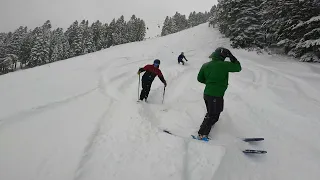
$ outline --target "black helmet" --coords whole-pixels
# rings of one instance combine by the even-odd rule
[[[159,66],[160,64],[160,60],[159,59],[155,59],[153,64]]]
[[[229,49],[227,49],[223,47],[218,47],[215,51],[215,53],[223,58],[229,57],[230,52]]]
[[[223,58],[225,58],[229,56],[230,52],[228,49],[222,47],[218,47],[215,51],[216,55],[218,55],[222,57]]]

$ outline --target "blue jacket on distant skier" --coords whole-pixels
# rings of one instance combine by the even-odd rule
[[[178,57],[178,64],[181,62],[184,66],[184,63],[183,59],[186,59],[184,60],[188,61],[184,55],[183,51]]]

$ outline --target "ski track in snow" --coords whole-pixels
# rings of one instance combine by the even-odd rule
[[[49,103],[47,104],[32,108],[31,110],[20,112],[9,117],[4,118],[0,120],[0,129],[4,127],[1,126],[5,126],[8,123],[14,123],[15,121],[19,121],[24,119],[27,117],[29,117],[41,112],[43,112],[50,109],[50,110],[65,104],[66,105],[70,102],[77,99],[87,95],[91,93],[97,89],[98,88],[94,88],[86,92],[82,93],[78,95],[73,96],[69,98],[67,98],[63,100],[58,101]]]
[[[203,100],[203,85],[197,82],[197,74],[202,64],[208,61],[208,57],[215,48],[221,46],[229,47],[229,41],[221,37],[216,29],[208,28],[207,23],[194,28],[160,38],[113,47],[99,52],[19,72],[0,77],[0,83],[7,85],[0,88],[2,94],[9,93],[8,101],[20,93],[17,89],[24,87],[23,83],[13,83],[24,81],[29,84],[25,88],[29,96],[38,99],[29,105],[9,104],[11,108],[18,105],[16,111],[11,111],[2,116],[0,122],[0,179],[75,180],[103,179],[122,180],[136,179],[145,180],[181,180],[209,180],[218,179],[241,180],[255,179],[259,180],[280,179],[299,180],[306,177],[310,180],[319,179],[320,159],[319,129],[320,105],[319,86],[320,74],[318,65],[309,65],[280,58],[276,56],[259,55],[241,50],[231,50],[242,64],[243,70],[239,73],[230,74],[229,87],[225,96],[225,110],[209,135],[213,139],[208,143],[192,140],[189,135],[196,134],[205,114],[205,106]],[[156,76],[147,103],[143,102],[137,103],[138,87],[137,69],[157,58],[161,60],[160,67],[168,83],[163,104],[163,84]],[[50,86],[50,82],[41,82],[41,78],[53,80],[52,87],[64,85],[54,93],[54,97],[45,97],[51,88],[45,87],[38,93],[34,90],[40,87],[31,83],[42,83],[46,86]],[[267,155],[245,155],[240,151],[245,148],[268,150]],[[242,142],[239,137],[265,137],[265,141],[250,144]],[[184,66],[177,64],[177,57],[183,50],[188,60]],[[164,134],[163,129],[167,129],[175,135]],[[2,102],[0,107],[6,107],[6,102]]]
[[[111,102],[107,109],[99,119],[97,124],[96,125],[95,129],[90,138],[88,141],[88,143],[85,148],[83,154],[83,155],[79,163],[74,180],[81,179],[81,178],[83,167],[88,160],[89,160],[92,153],[92,148],[97,142],[97,137],[99,136],[100,130],[102,124],[106,119],[107,116],[110,116],[111,112],[112,114],[112,109],[111,107],[113,102]]]

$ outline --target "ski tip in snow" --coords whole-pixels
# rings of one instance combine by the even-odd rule
[[[163,132],[165,132],[169,134],[173,134],[167,130],[163,130]]]
[[[262,150],[246,149],[242,151],[244,152],[242,153],[249,154],[265,154],[268,152],[264,150]],[[253,142],[262,141],[265,139],[263,138],[243,138],[242,140],[246,142]]]
[[[262,141],[265,139],[263,138],[243,138],[242,140],[246,142],[251,142],[258,141]]]
[[[242,153],[249,154],[265,154],[268,152],[264,150],[257,150],[247,149],[242,151],[244,152]]]

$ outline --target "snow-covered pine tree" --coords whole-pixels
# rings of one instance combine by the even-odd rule
[[[50,50],[50,62],[53,62],[58,60],[58,51],[57,44],[59,44],[59,39],[57,34],[58,34],[57,32],[58,28],[57,30],[53,30],[52,33],[51,39]]]
[[[188,19],[188,26],[189,28],[192,27],[196,26],[197,22],[196,21],[196,12],[194,11],[190,13]]]
[[[114,18],[109,25],[107,29],[108,42],[108,46],[107,47],[113,46],[115,45],[114,34],[114,33],[116,29],[116,21]]]
[[[230,25],[230,38],[232,42],[231,46],[238,48],[257,47],[262,48],[264,44],[264,35],[260,33],[261,21],[262,21],[260,13],[260,9],[261,0],[239,0],[237,5],[238,9],[234,12],[237,18],[237,19],[234,23]]]
[[[47,20],[42,27],[43,35],[43,42],[42,46],[43,50],[43,58],[41,64],[44,64],[49,62],[50,60],[50,48],[51,32],[52,34],[51,29],[51,22],[48,20]]]
[[[59,57],[59,50],[58,46],[54,46],[53,50],[52,51],[50,62],[58,61],[59,59],[58,55]]]
[[[14,33],[10,32],[6,34],[1,35],[4,36],[1,38],[0,51],[1,51],[0,54],[0,74],[4,74],[9,72],[12,68],[13,66],[13,62],[11,58],[7,56],[13,51],[9,48],[12,40],[13,34]]]
[[[217,6],[215,4],[213,7],[212,5],[212,9],[211,7],[208,17],[209,15],[208,19],[209,23],[209,28],[210,26],[215,27],[216,21],[215,19]]]
[[[167,15],[164,22],[164,23],[162,27],[161,37],[162,36],[167,36],[165,35],[171,34],[170,21],[170,19]]]
[[[75,35],[72,43],[70,44],[71,50],[74,54],[76,56],[82,55],[83,53],[84,47],[83,42],[84,30],[86,25],[86,21],[84,20],[83,19],[79,25],[80,26],[75,27],[74,30],[74,35]]]
[[[186,17],[186,15],[180,15],[179,20],[179,25],[178,25],[181,31],[182,30],[189,28],[188,27],[188,21]]]
[[[257,46],[261,48],[266,47],[279,47],[283,48],[284,52],[295,57],[301,57],[301,61],[318,61],[320,56],[319,51],[319,32],[320,0],[236,0],[220,0],[217,6],[215,20],[219,27],[220,32],[224,34],[231,39],[233,46],[242,48],[249,47],[253,47]]]
[[[208,12],[202,13],[203,12],[199,12],[195,14],[194,17],[194,26],[196,26],[203,23],[207,22],[209,18],[209,14]]]
[[[33,30],[27,30],[27,27],[19,27],[16,31],[7,33],[0,33],[0,60],[6,59],[6,66],[9,62],[19,60],[21,68],[24,66],[32,67],[46,63],[65,59],[86,53],[94,52],[94,51],[109,47],[115,44],[114,38],[116,30],[121,29],[120,37],[120,43],[125,43],[135,41],[140,41],[144,39],[146,32],[146,26],[144,21],[133,15],[128,26],[124,20],[124,26],[120,26],[116,27],[116,23],[115,19],[108,25],[107,23],[102,25],[99,21],[93,23],[91,27],[88,26],[88,21],[83,21],[79,25],[77,20],[69,27],[65,33],[64,33],[62,28],[58,28],[51,32],[51,24],[49,20],[45,22],[43,26],[37,27]],[[1,66],[0,69],[8,70],[8,67]],[[118,19],[124,19],[123,16]]]
[[[219,1],[216,11],[216,16],[214,21],[218,22],[220,32],[224,34],[231,39],[233,47],[241,48],[254,47],[258,47],[262,48],[264,43],[264,34],[260,32],[261,22],[262,21],[260,13],[260,5],[263,0],[240,0],[236,1],[228,0]]]
[[[12,33],[12,37],[11,37],[9,42],[7,42],[6,46],[7,52],[5,53],[9,54],[12,54],[16,56],[20,56],[20,50],[22,43],[22,42],[25,37],[27,33],[27,27],[20,26],[19,28]],[[14,61],[14,69],[16,69],[16,61]],[[12,58],[15,59],[17,58]]]
[[[33,32],[34,36],[33,46],[32,46],[30,54],[30,58],[27,65],[30,67],[33,67],[41,64],[42,60],[44,59],[43,57],[43,53],[44,53],[42,44],[44,44],[43,41],[43,32],[40,27],[36,27]]]
[[[234,24],[237,19],[237,15],[240,11],[239,7],[237,2],[232,0],[220,0],[217,2],[219,2],[217,6],[215,20],[216,21],[218,25],[219,31],[227,37],[230,37],[231,34],[230,27],[233,23]]]
[[[214,16],[217,8],[216,4],[215,6],[214,4],[210,10],[209,15],[210,16]]]
[[[37,27],[34,31],[34,33],[35,37],[33,46],[31,50],[30,58],[30,62],[29,66],[33,67],[35,66],[44,64],[50,61],[49,56],[50,58],[50,43],[51,33],[50,28],[51,30],[51,24],[49,20],[47,21],[46,21],[42,27]]]
[[[320,15],[308,19],[310,20],[298,24],[298,25],[293,28],[293,30],[299,38],[302,34],[303,35],[301,39],[298,42],[295,48],[290,51],[289,54],[295,57],[301,57],[299,61],[312,62],[320,62]]]
[[[89,22],[87,21],[86,20],[83,26],[80,27],[83,27],[83,32],[82,30],[83,36],[82,42],[83,54],[92,53],[90,52],[95,52],[96,50],[95,44],[93,40],[93,32],[91,28],[89,26]],[[82,23],[80,24],[82,25]]]
[[[286,37],[291,40],[294,41],[296,46],[289,51],[288,54],[298,58],[301,57],[299,61],[314,62],[319,62],[320,54],[320,29],[319,31],[320,25],[320,0],[309,0],[307,1],[302,1],[296,2],[296,7],[299,7],[299,11],[294,14],[291,21],[293,22],[291,27],[286,29],[290,31],[284,31],[283,34],[286,34]]]
[[[89,54],[90,53],[94,52],[96,51],[96,47],[94,42],[93,39],[93,32],[90,27],[89,29],[88,27],[88,30],[86,38],[85,46]]]
[[[4,44],[5,40],[5,39],[7,35],[6,33],[0,33],[0,58],[3,58],[5,55],[5,42]]]
[[[177,11],[173,17],[166,16],[165,20],[162,27],[161,36],[163,36],[181,31],[188,28],[207,22],[210,16],[210,13],[206,11],[205,13],[200,13],[202,12],[196,13],[195,11],[190,13],[188,19],[187,19],[185,15],[183,15],[178,12]]]
[[[16,59],[21,62],[21,58],[20,60],[21,54],[21,50],[23,41],[26,37],[28,33],[28,31],[27,27],[24,27],[20,26],[18,30],[16,30],[13,34],[12,43],[11,41],[13,48],[13,54],[17,56],[19,58],[14,58],[12,59]],[[14,70],[16,69],[17,61],[14,61]]]
[[[169,21],[169,28],[171,33],[174,33],[179,32],[179,28],[176,23],[174,19],[172,18],[170,18]]]
[[[103,24],[101,31],[103,32],[101,32],[103,35],[103,37],[101,42],[103,47],[106,48],[110,48],[108,47],[112,46],[112,40],[111,31],[109,26],[108,23],[104,23],[106,24]]]
[[[64,59],[65,55],[64,47],[63,42],[64,44],[63,40],[67,38],[64,37],[63,29],[62,28],[58,28],[52,32],[52,36],[50,48],[50,62],[58,61]]]
[[[10,54],[12,51],[10,47],[9,49],[10,45],[11,41],[12,41],[13,33],[11,32],[7,33],[6,33],[5,37],[4,35],[3,44],[3,56],[1,57],[5,57],[6,54]]]
[[[188,26],[188,22],[185,15],[182,15],[178,12],[176,12],[174,16],[173,15],[172,20],[177,27],[177,31],[175,32],[181,31],[187,28]]]
[[[127,43],[129,41],[126,38],[126,33],[127,35],[126,29],[127,31],[126,27],[126,23],[124,19],[124,18],[123,14],[120,18],[119,17],[115,24],[115,29],[113,33],[114,43],[116,45]]]
[[[5,33],[0,33],[0,44],[3,44],[6,36],[8,35]]]
[[[20,67],[21,68],[22,68],[27,65],[28,61],[29,63],[31,52],[31,50],[34,45],[34,31],[32,31],[30,30],[26,35],[22,42],[19,55]]]
[[[264,21],[262,28],[262,32],[265,32],[266,45],[270,47],[277,47],[283,48],[283,52],[294,56],[295,57],[299,57],[303,54],[305,50],[302,51],[303,43],[304,39],[305,39],[304,35],[308,33],[318,26],[314,25],[303,27],[304,22],[309,21],[313,17],[320,15],[320,9],[319,0],[310,0],[306,1],[302,0],[296,1],[288,0],[284,0],[272,1],[264,0],[262,7],[262,16]]]
[[[103,41],[104,41],[104,30],[101,22],[99,20],[95,22],[94,22],[91,27],[93,35],[93,41],[95,45],[96,49],[96,50],[100,50],[104,48],[105,48]]]
[[[69,51],[68,55],[69,53],[69,58],[76,56],[75,49],[75,44],[76,44],[79,42],[75,43],[76,39],[78,40],[76,41],[80,41],[77,38],[79,30],[79,24],[77,20],[76,21],[72,23],[68,29],[66,30],[65,35],[67,37],[70,47]]]
[[[63,54],[62,52],[63,56],[62,59],[67,59],[74,56],[72,55],[74,54],[71,54],[72,51],[70,49],[70,45],[67,37],[63,34],[62,37],[61,42],[62,40],[63,50]]]
[[[139,18],[138,17],[137,23],[138,21],[137,26],[137,37],[136,41],[141,41],[145,38],[146,30],[146,26],[144,20],[143,20]]]
[[[261,5],[261,10],[260,8],[262,19],[263,19],[261,27],[261,31],[264,35],[265,42],[264,40],[264,42],[266,46],[271,47],[269,46],[274,46],[278,41],[278,35],[277,33],[281,25],[285,20],[283,19],[285,15],[285,13],[283,13],[282,8],[280,5],[282,0],[275,1],[275,0],[269,1],[271,0],[264,0]]]
[[[128,32],[127,37],[129,42],[133,42],[137,41],[138,37],[137,39],[138,29],[138,20],[135,15],[132,15],[132,16],[128,22],[127,25]]]

